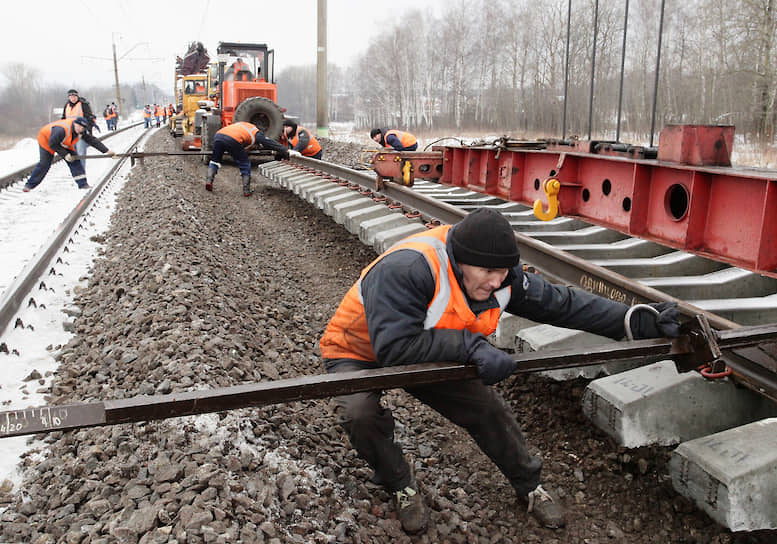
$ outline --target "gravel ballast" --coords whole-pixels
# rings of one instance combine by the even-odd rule
[[[546,530],[522,509],[508,483],[466,434],[400,390],[385,393],[385,401],[397,418],[397,440],[404,446],[431,511],[430,529],[422,536],[403,534],[389,494],[370,482],[371,471],[349,446],[325,399],[213,414],[41,435],[33,450],[24,457],[24,485],[0,493],[2,542],[133,543],[237,542],[252,543],[424,543],[483,544],[533,542],[727,543],[770,542],[773,534],[731,534],[674,492],[666,470],[669,448],[623,450],[591,425],[580,410],[585,381],[557,383],[534,376],[519,376],[498,385],[521,423],[529,443],[543,454],[545,487],[559,494],[568,511],[567,529]],[[217,177],[213,194],[204,190],[205,165],[194,159],[151,160],[134,168],[121,194],[101,251],[85,288],[79,289],[73,339],[58,354],[60,366],[51,391],[51,403],[63,404],[220,387],[323,373],[317,342],[342,296],[376,254],[334,221],[296,196],[254,176],[255,195],[243,198],[237,168],[226,164]],[[358,165],[359,146],[323,140],[326,160]],[[179,143],[161,129],[145,148],[150,151],[177,151]]]

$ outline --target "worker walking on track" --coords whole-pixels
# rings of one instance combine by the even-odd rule
[[[418,146],[416,137],[411,133],[394,129],[390,130],[386,129],[375,128],[370,131],[370,138],[377,143],[386,148],[392,148],[397,151],[415,151]]]
[[[88,120],[82,116],[74,119],[66,119],[47,124],[39,131],[38,136],[40,159],[29,178],[24,187],[24,192],[28,192],[39,185],[49,170],[55,153],[60,154],[67,162],[74,180],[80,189],[89,189],[82,162],[73,159],[79,141],[83,140],[86,144],[94,147],[106,154],[116,156],[115,152],[111,151],[98,139],[87,132]]]
[[[322,146],[308,130],[298,126],[296,122],[286,119],[283,124],[283,133],[281,141],[290,148],[300,153],[304,156],[316,159],[321,159],[323,154]]]
[[[491,208],[475,209],[457,224],[442,226],[403,239],[366,267],[344,298],[329,323],[319,344],[327,372],[333,373],[426,362],[451,361],[476,365],[480,379],[407,387],[405,391],[466,430],[481,449],[503,473],[528,511],[544,526],[555,529],[565,524],[564,508],[541,484],[542,458],[530,454],[518,421],[498,392],[491,386],[510,376],[518,366],[513,357],[488,343],[487,336],[494,332],[503,311],[543,323],[583,330],[617,339],[623,337],[628,306],[579,289],[551,284],[536,274],[524,272],[519,266],[519,249],[511,226],[505,217]],[[430,515],[414,474],[394,436],[394,421],[391,411],[380,403],[382,391],[368,391],[333,398],[334,411],[357,452],[374,470],[374,479],[393,493],[399,519],[406,533],[424,532]],[[680,335],[676,303],[653,304],[659,315],[646,311],[632,312],[629,325],[636,338]]]
[[[80,117],[86,118],[89,124],[85,132],[91,135],[93,127],[96,127],[96,116],[93,112],[87,99],[80,97],[76,89],[70,89],[68,92],[68,99],[63,108],[61,119],[73,119]],[[86,140],[82,139],[78,141],[77,155],[86,156],[87,146]],[[86,164],[85,160],[81,161],[85,172]]]
[[[224,152],[228,152],[237,163],[241,174],[243,187],[243,196],[250,196],[253,192],[251,188],[251,164],[246,150],[256,147],[274,150],[278,152],[281,158],[288,159],[291,153],[286,147],[272,139],[266,137],[262,131],[253,124],[246,122],[237,122],[222,128],[214,134],[213,147],[205,187],[207,191],[212,191],[216,175],[221,166],[221,162]]]

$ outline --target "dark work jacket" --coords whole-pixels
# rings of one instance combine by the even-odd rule
[[[49,145],[55,152],[63,157],[69,153],[73,153],[75,152],[61,145],[66,135],[65,131],[62,127],[54,126],[51,131],[51,134],[49,138]],[[79,137],[89,145],[96,148],[103,153],[107,152],[108,148],[96,137],[84,131]]]
[[[93,112],[91,108],[90,104],[87,100],[83,98],[79,98],[76,104],[81,103],[83,117],[85,117],[89,122],[89,126],[86,132],[91,133],[92,128],[96,125],[96,117]],[[68,99],[63,107],[63,112],[61,118],[65,119],[66,117],[67,106],[72,106]]]
[[[423,325],[429,303],[435,293],[435,278],[424,255],[412,250],[397,250],[383,257],[362,279],[362,293],[370,339],[377,361],[376,366],[382,366],[437,361],[469,362],[470,354],[483,337],[466,330],[442,329],[424,329]],[[616,339],[624,337],[624,319],[628,306],[579,289],[549,283],[537,274],[526,273],[518,266],[508,272],[504,285],[511,284],[511,298],[505,310],[509,313],[541,323],[581,330]],[[469,301],[470,307],[476,315],[499,304],[493,296],[487,301]],[[461,272],[454,258],[448,241],[447,252],[461,286]],[[330,366],[330,361],[325,360],[325,365]]]

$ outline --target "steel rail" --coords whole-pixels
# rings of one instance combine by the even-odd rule
[[[79,404],[47,406],[0,412],[0,438],[107,425],[147,421],[323,398],[366,391],[411,387],[457,380],[478,379],[477,366],[459,363],[438,362],[395,366],[366,370],[308,376],[227,387],[151,396],[142,395],[129,398]],[[525,353],[513,357],[517,364],[516,374],[637,360],[644,364],[669,358],[687,369],[708,361],[713,348],[718,347],[725,351],[734,348],[751,348],[765,340],[777,340],[777,325],[769,326],[746,327],[720,334],[716,339],[702,338],[697,329],[673,340],[658,338],[588,347]]]
[[[124,163],[127,158],[119,158],[99,183],[87,193],[57,228],[33,259],[25,267],[6,290],[0,300],[0,334],[10,325],[15,315],[38,280],[44,273],[49,264],[71,233],[75,225],[99,195],[107,183]],[[147,134],[142,132],[137,140],[131,146],[135,146]]]

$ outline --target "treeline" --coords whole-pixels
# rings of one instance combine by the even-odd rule
[[[35,136],[40,127],[61,117],[61,109],[67,100],[67,92],[70,86],[46,84],[38,71],[22,63],[11,63],[2,67],[1,71],[5,83],[0,89],[0,118],[4,120],[0,126],[0,135],[14,137]],[[126,112],[141,108],[145,103],[168,102],[170,96],[154,85],[138,83],[121,86],[121,97]],[[116,101],[115,91],[114,87],[90,87],[76,86],[76,90],[89,101],[95,114],[101,119],[105,105]]]
[[[567,89],[566,134],[613,140],[616,132],[626,0],[599,2],[595,23],[595,0],[571,0],[568,83],[566,67],[568,0],[451,0],[442,16],[420,9],[391,18],[397,23],[372,38],[368,49],[352,67],[330,78],[330,116],[335,121],[346,112],[360,127],[395,126],[418,130],[475,129],[561,136],[566,83]],[[763,142],[773,142],[777,117],[777,18],[775,0],[665,0],[655,131],[670,123],[736,124],[738,134]],[[647,141],[650,134],[661,4],[658,0],[631,0],[629,4],[622,97],[622,132]],[[315,119],[315,68],[279,74],[279,95],[292,97],[291,85],[303,90],[304,100],[290,100],[307,118]],[[592,64],[594,68],[593,108],[589,125]]]

